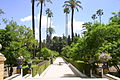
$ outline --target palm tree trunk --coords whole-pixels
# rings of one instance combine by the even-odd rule
[[[48,15],[47,17],[47,21],[46,32],[46,41],[47,43],[47,39],[48,31]]]
[[[68,14],[66,12],[66,29],[65,27],[66,35],[66,45],[68,45],[68,40],[67,42],[68,34]]]
[[[74,35],[73,28],[73,22],[74,12],[74,8],[72,8],[72,12],[71,23],[71,30],[72,42],[73,40]]]
[[[101,25],[101,16],[99,16],[100,22]]]
[[[42,11],[43,3],[41,1],[41,5],[40,14],[39,27],[39,43],[40,53],[39,57],[41,57],[41,47],[42,49],[41,40],[41,23],[42,15]]]
[[[50,41],[51,43],[52,36],[52,32],[50,32]],[[50,29],[51,27],[51,16],[50,18]]]
[[[36,1],[32,0],[32,26],[34,39],[35,39],[35,26],[34,13],[34,2]],[[33,52],[33,59],[35,56],[35,45],[33,44],[34,49]]]
[[[66,38],[68,38],[68,14],[66,14],[66,29],[65,27],[66,34]]]
[[[34,0],[32,0],[32,24],[33,34],[35,38],[35,26],[34,13]]]
[[[95,18],[94,20],[94,25],[95,23]]]

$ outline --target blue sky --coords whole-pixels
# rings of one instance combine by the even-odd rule
[[[80,35],[82,28],[81,24],[83,24],[85,22],[93,22],[92,18],[91,20],[91,15],[97,12],[95,11],[102,8],[104,12],[104,15],[102,17],[102,23],[108,23],[109,18],[112,16],[111,13],[112,12],[118,12],[120,9],[120,0],[79,0],[81,1],[81,5],[83,8],[83,10],[80,9],[79,12],[75,11],[74,20],[74,32],[79,33]],[[27,27],[31,27],[31,0],[0,0],[0,8],[4,10],[5,14],[1,16],[0,15],[0,19],[1,17],[9,19],[11,19],[12,16],[14,21],[15,20],[19,25],[26,25]],[[45,12],[46,9],[49,8],[51,9],[53,13],[52,24],[52,25],[55,30],[54,36],[55,35],[62,36],[65,32],[65,14],[63,12],[63,5],[65,0],[52,0],[53,3],[52,4],[48,3],[46,3],[46,5],[43,10],[43,14],[42,31],[42,39],[46,38],[45,37],[46,17],[47,19]],[[38,21],[39,7],[36,7],[35,9],[36,25],[36,37],[38,40]],[[69,22],[68,26],[70,24],[71,14],[70,12],[69,17]],[[4,28],[6,26],[2,25],[1,24],[0,28]],[[70,31],[70,27],[69,30],[69,34],[71,34]]]

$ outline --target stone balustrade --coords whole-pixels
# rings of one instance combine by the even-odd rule
[[[3,54],[0,53],[0,80],[3,80],[4,78],[4,62],[6,59]]]

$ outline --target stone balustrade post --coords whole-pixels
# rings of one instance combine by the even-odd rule
[[[0,80],[3,80],[4,78],[4,62],[6,59],[3,54],[0,53]]]

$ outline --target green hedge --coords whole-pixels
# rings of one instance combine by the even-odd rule
[[[33,77],[38,74],[40,75],[50,64],[50,62],[48,61],[44,61],[40,63],[37,65],[33,65],[31,66],[32,70],[32,77]],[[23,71],[23,76],[25,76],[28,72],[29,68],[28,70],[28,66],[24,66],[22,67]]]
[[[34,66],[33,68],[32,66],[32,74],[33,78],[36,74],[38,74],[40,75],[50,64],[50,62],[48,61],[44,62],[42,64]]]
[[[75,67],[81,72],[87,75],[88,76],[90,76],[90,65],[84,63],[84,61],[75,61],[71,59],[66,58],[64,57],[65,60],[70,63]]]

